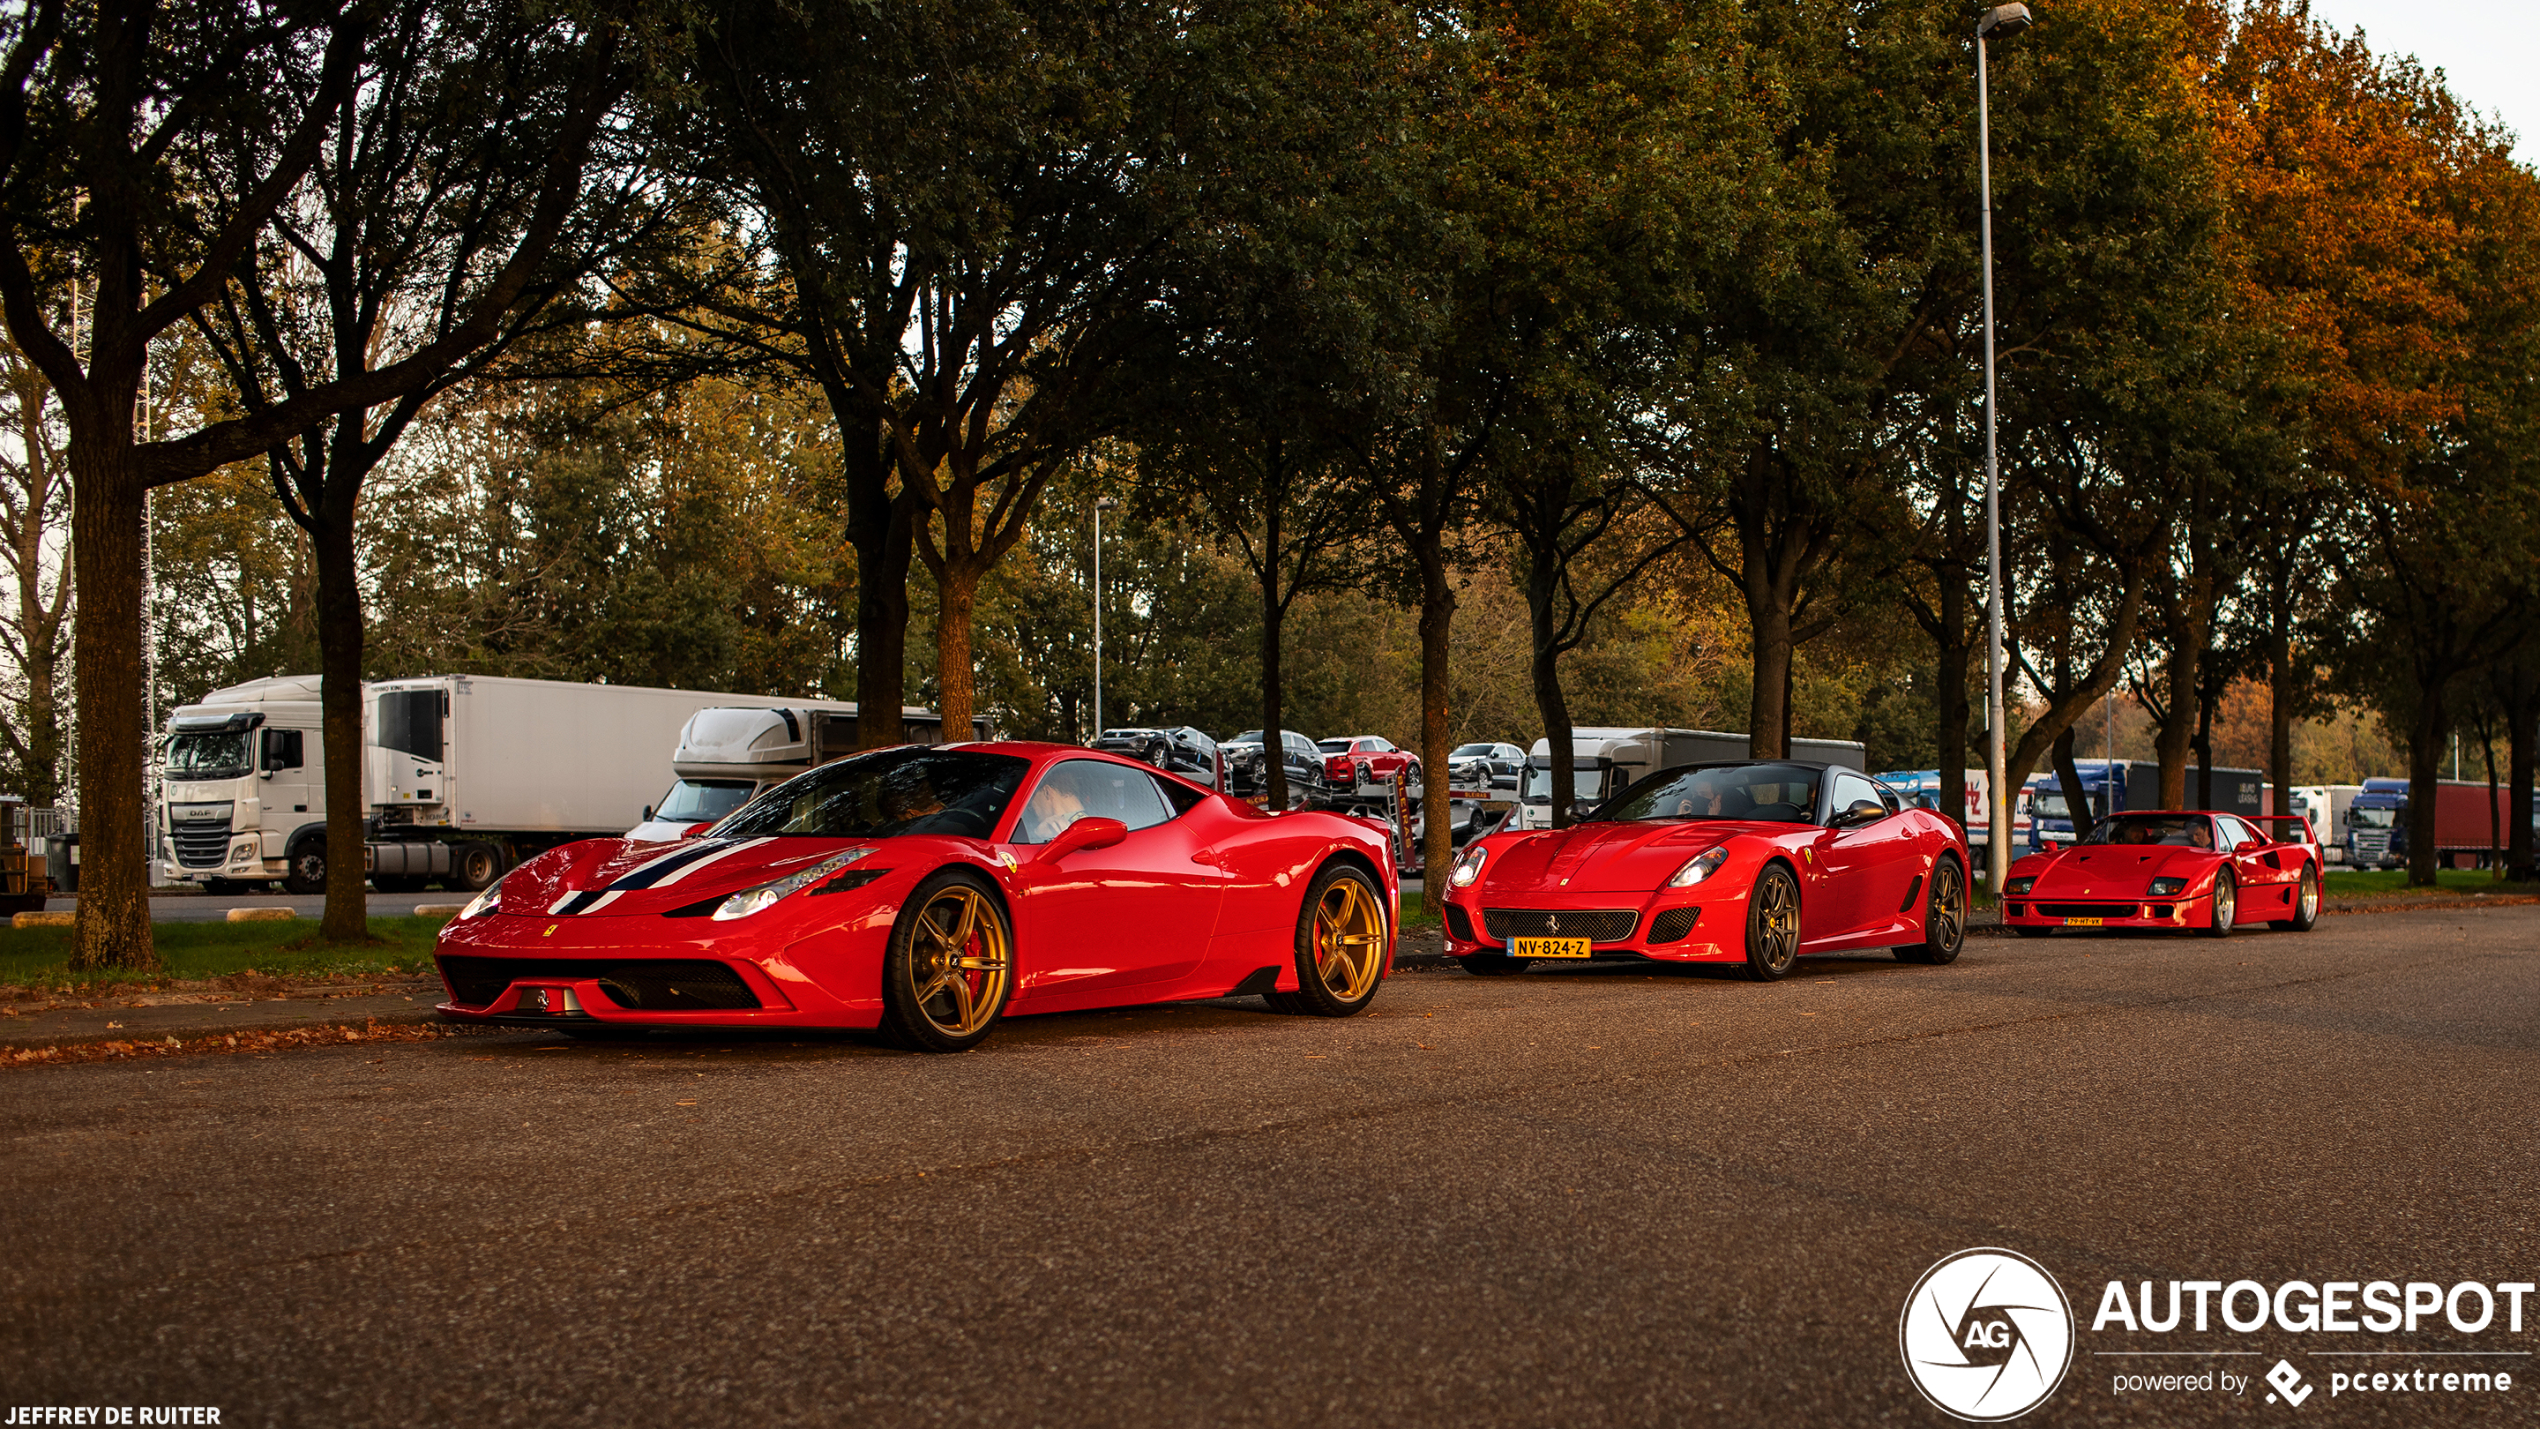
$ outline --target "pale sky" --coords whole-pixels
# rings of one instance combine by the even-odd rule
[[[2426,67],[2444,70],[2450,92],[2518,134],[2517,157],[2526,164],[2540,163],[2540,0],[2311,0],[2314,17],[2344,33],[2362,27],[2372,50],[2387,55],[2412,54]]]

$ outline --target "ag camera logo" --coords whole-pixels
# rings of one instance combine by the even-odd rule
[[[1944,1413],[1973,1423],[2015,1419],[2047,1400],[2068,1370],[2074,1353],[2074,1314],[2058,1282],[2040,1264],[2014,1251],[1987,1247],[1960,1251],[1929,1267],[1910,1292],[1899,1326],[1900,1349],[1907,1372],[1919,1391]]]

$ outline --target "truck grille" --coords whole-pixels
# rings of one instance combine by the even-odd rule
[[[1492,940],[1503,941],[1513,937],[1587,936],[1593,943],[1614,943],[1629,940],[1639,918],[1635,910],[1539,910],[1485,909],[1484,914],[1485,929]]]
[[[610,998],[624,1006],[643,1011],[688,1011],[756,1008],[763,1005],[737,973],[724,963],[702,960],[647,960],[514,958],[450,955],[436,959],[459,1005],[481,1007],[494,1002],[514,981],[533,979],[558,981],[596,979]]]
[[[218,868],[224,863],[231,837],[231,821],[224,820],[217,823],[203,822],[175,822],[170,825],[170,834],[180,866],[191,868]]]

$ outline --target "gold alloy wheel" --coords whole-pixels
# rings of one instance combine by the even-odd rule
[[[1382,967],[1385,926],[1382,912],[1365,885],[1354,877],[1335,878],[1317,905],[1311,937],[1317,974],[1331,995],[1345,1003],[1361,1000],[1374,985]]]
[[[1799,936],[1799,925],[1795,883],[1787,873],[1763,878],[1756,892],[1755,928],[1762,945],[1763,964],[1777,976],[1794,962]]]
[[[915,989],[913,1005],[931,1026],[949,1038],[969,1037],[983,1029],[1001,1006],[1012,965],[1011,937],[1000,912],[984,893],[960,883],[941,889],[918,914],[910,945],[910,973]]]

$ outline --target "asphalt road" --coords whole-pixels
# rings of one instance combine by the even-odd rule
[[[2026,1423],[2533,1423],[2540,1302],[2515,1334],[2345,1335],[2094,1332],[2090,1319],[2108,1280],[2540,1280],[2540,907],[2330,918],[2311,936],[1973,941],[1955,967],[1816,960],[1774,987],[1710,971],[1591,966],[1488,981],[1451,971],[1399,975],[1366,1018],[1285,1019],[1240,1002],[1016,1021],[976,1054],[930,1059],[843,1039],[590,1046],[529,1034],[0,1074],[0,1385],[9,1404],[217,1405],[222,1425],[1223,1424],[1299,1425],[1944,1424],[1901,1369],[1897,1319],[1924,1268],[1962,1247],[2009,1246],[2046,1265],[2082,1317],[2072,1372]],[[2319,1391],[2299,1412],[2250,1392],[2115,1394],[2112,1373],[2223,1367],[2246,1382],[2283,1357]],[[2518,1382],[2500,1395],[2327,1395],[2332,1368],[2507,1368]],[[2319,1349],[2487,1351],[2480,1359],[2318,1359]],[[2219,1347],[2243,1358],[2119,1358]]]

